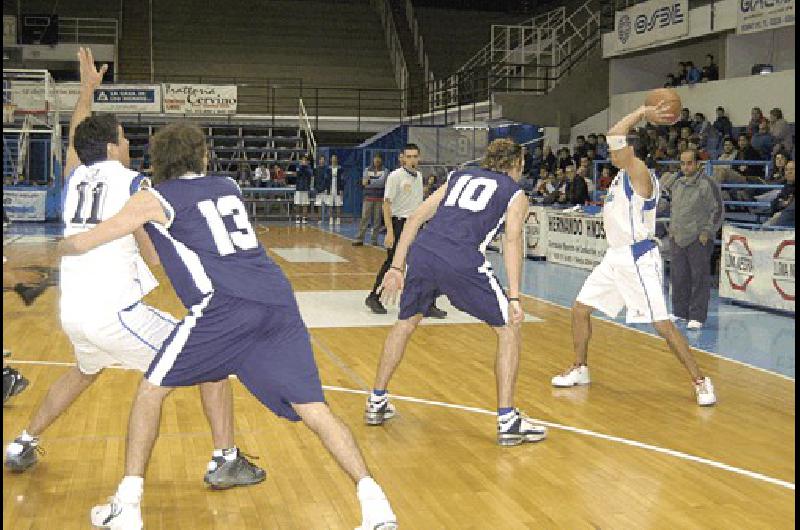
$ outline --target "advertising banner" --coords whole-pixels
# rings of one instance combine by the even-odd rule
[[[215,85],[193,84],[163,83],[164,113],[189,114],[235,114],[237,110],[237,87],[233,85]]]
[[[741,35],[795,24],[795,0],[739,0],[736,2],[737,8],[737,18],[736,33]]]
[[[688,0],[651,0],[647,2],[640,3],[615,13],[615,37],[618,41],[618,48],[622,50],[632,50],[648,46],[656,42],[678,38],[688,34],[689,28],[688,19],[689,15]]]
[[[546,256],[547,261],[591,270],[600,263],[607,248],[602,217],[599,213],[594,215],[577,212],[559,212],[551,210],[547,212],[547,233]]]
[[[795,311],[795,231],[770,231],[750,230],[726,225],[723,229],[720,280],[719,293],[721,297],[755,304],[770,308],[791,311]]]
[[[10,220],[15,221],[45,221],[45,216],[46,190],[19,190],[3,188],[3,203],[4,209]]]
[[[547,213],[545,207],[541,206],[530,206],[528,212],[525,224],[525,233],[526,255],[530,257],[536,257],[541,258],[546,257],[548,242],[548,228]]]
[[[93,110],[104,112],[125,112],[140,113],[161,112],[161,91],[159,85],[102,85],[94,90]]]

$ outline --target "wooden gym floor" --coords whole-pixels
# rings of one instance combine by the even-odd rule
[[[382,427],[366,427],[362,421],[363,406],[388,326],[310,327],[313,343],[328,402],[353,430],[374,475],[389,496],[403,529],[587,529],[790,528],[794,527],[795,421],[795,382],[699,352],[699,364],[714,380],[720,402],[713,408],[697,408],[687,375],[659,339],[604,321],[594,320],[594,338],[590,348],[594,382],[587,388],[553,390],[548,380],[572,361],[569,311],[529,297],[522,300],[526,313],[543,320],[525,323],[516,403],[529,415],[552,424],[547,441],[504,449],[495,444],[494,333],[484,325],[467,323],[420,326],[389,389],[395,397],[399,415]],[[276,419],[234,379],[236,442],[268,470],[268,480],[257,486],[217,492],[204,488],[202,477],[212,446],[196,388],[176,390],[165,404],[161,431],[146,478],[143,511],[146,529],[350,529],[360,522],[353,486],[305,427]],[[3,529],[89,529],[88,509],[113,493],[122,473],[128,411],[141,374],[110,368],[41,439],[47,455],[25,474],[3,473]],[[3,344],[13,351],[12,364],[31,380],[31,386],[3,408],[3,443],[18,435],[49,386],[75,359],[57,316],[58,290],[51,287],[29,308],[13,293],[3,293]],[[321,249],[346,259],[341,262],[289,262],[270,251],[298,291],[330,291],[340,293],[369,290],[384,253],[372,247],[353,248],[345,238],[310,227],[273,227],[258,230],[267,248]],[[57,267],[47,254],[49,243],[6,245],[9,269],[36,265]],[[162,285],[145,300],[180,317],[184,313],[161,269],[156,271]]]

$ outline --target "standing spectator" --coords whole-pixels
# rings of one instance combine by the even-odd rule
[[[599,159],[606,160],[608,159],[608,146],[606,136],[605,134],[598,134],[597,139],[597,155]]]
[[[751,118],[749,123],[747,127],[747,136],[752,137],[758,130],[759,125],[762,121],[766,121],[766,120],[760,107],[753,107],[751,110]]]
[[[326,207],[325,194],[325,190],[327,178],[327,167],[325,155],[320,155],[317,165],[313,169],[313,176],[310,189],[314,191],[316,196],[314,202],[313,211],[314,206],[319,207],[318,216],[318,222],[322,223],[325,216]]]
[[[686,63],[687,69],[687,77],[686,75],[687,84],[692,85],[700,82],[702,77],[702,71],[696,67],[691,60]]]
[[[769,131],[775,140],[775,149],[781,149],[787,153],[791,153],[793,149],[793,142],[792,133],[789,125],[783,117],[782,109],[778,108],[773,108],[770,112],[769,127]]]
[[[377,153],[373,158],[372,165],[364,170],[361,182],[364,189],[364,195],[362,207],[362,214],[358,233],[352,246],[362,246],[368,225],[372,224],[372,230],[371,241],[372,245],[377,245],[378,235],[381,227],[383,199],[385,185],[388,172],[384,167],[382,157]]]
[[[326,169],[323,200],[325,204],[331,208],[330,225],[339,225],[341,209],[343,204],[344,172],[343,168],[338,164],[338,156],[334,154],[331,158],[330,166]]]
[[[417,169],[420,157],[420,149],[416,144],[411,143],[404,145],[403,152],[402,167],[393,171],[387,176],[384,196],[383,211],[387,232],[384,243],[387,250],[387,256],[378,273],[373,287],[364,303],[373,313],[386,315],[387,311],[379,299],[377,292],[382,283],[385,274],[391,266],[397,244],[400,238],[407,219],[423,202],[423,188],[422,175]],[[444,318],[447,313],[436,307],[435,302],[425,316],[436,318]]]
[[[775,138],[770,134],[769,125],[765,122],[760,122],[758,131],[753,136],[751,142],[752,147],[759,153],[759,159],[768,160],[772,157],[773,148],[775,144]]]
[[[713,125],[714,129],[715,128],[724,140],[725,137],[732,137],[733,133],[733,129],[732,124],[730,120],[725,114],[725,109],[721,106],[716,108],[716,113],[717,117]]]
[[[298,211],[303,212],[299,215],[296,215],[295,220],[297,224],[307,223],[308,209],[310,202],[310,188],[313,175],[312,171],[309,165],[309,159],[307,155],[303,155],[300,164],[296,170],[296,175],[294,201],[294,206],[299,207]]]
[[[708,63],[703,69],[703,80],[708,81],[715,81],[719,79],[719,70],[717,66],[714,61],[714,56],[711,54],[707,54],[706,56]]]
[[[675,124],[679,132],[684,128],[689,128],[690,132],[693,125],[689,108],[682,108],[679,120]]]
[[[548,173],[552,174],[555,171],[557,160],[556,156],[553,154],[552,147],[548,145],[544,148],[543,157],[544,165],[546,166]]]
[[[680,154],[681,171],[673,176],[667,176],[662,179],[662,186],[671,195],[671,209],[669,230],[671,246],[672,303],[675,316],[688,321],[688,329],[700,329],[706,321],[710,294],[710,262],[714,246],[714,239],[723,219],[722,197],[718,186],[703,174],[695,151],[687,150]]]

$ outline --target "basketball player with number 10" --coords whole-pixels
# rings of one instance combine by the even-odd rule
[[[523,167],[523,152],[521,146],[508,139],[498,139],[489,144],[482,168],[468,168],[452,172],[447,183],[427,199],[408,219],[396,248],[391,267],[384,277],[380,290],[385,301],[393,303],[401,290],[399,319],[387,337],[372,392],[366,403],[365,422],[369,425],[379,425],[394,415],[394,407],[388,400],[387,385],[402,358],[411,335],[438,295],[445,294],[454,306],[493,327],[498,336],[496,379],[498,399],[497,440],[500,445],[507,446],[539,441],[546,437],[546,428],[535,424],[514,407],[513,394],[518,369],[520,345],[520,325],[524,318],[519,299],[522,258],[521,234],[529,203],[519,184]],[[504,255],[509,285],[508,295],[502,290],[485,255],[487,245],[505,224]],[[420,227],[427,222],[425,229],[417,236]]]

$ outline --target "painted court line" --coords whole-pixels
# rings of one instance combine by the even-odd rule
[[[772,375],[795,383],[795,378],[769,370],[715,353],[695,346],[690,346],[695,350],[700,351],[718,359],[726,361],[764,373]],[[645,331],[630,327],[622,323],[611,320],[603,319],[593,315],[593,318],[604,322],[608,322],[622,328],[629,330],[654,338],[659,338],[658,336]],[[524,297],[564,309],[569,311],[570,307],[525,293],[521,293]],[[352,240],[343,235],[335,232],[330,232],[318,227],[312,227],[318,230],[344,239]],[[377,250],[383,250],[379,247],[371,247]]]
[[[795,491],[795,484],[759,473],[712,460],[670,449],[620,437],[562,424],[532,418],[537,422],[552,428],[557,429],[651,451],[681,459],[705,465],[765,482]],[[420,398],[391,394],[392,399],[486,415],[496,415],[496,411],[445,402],[428,400]],[[48,361],[38,361],[8,360],[7,363],[20,364],[64,366],[74,366],[75,363]],[[325,390],[352,394],[369,395],[369,390],[354,389],[327,385],[322,385]],[[118,366],[114,366],[110,368],[125,369],[129,368]]]

